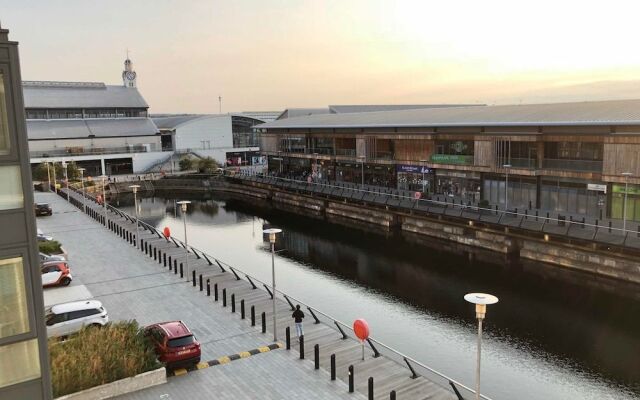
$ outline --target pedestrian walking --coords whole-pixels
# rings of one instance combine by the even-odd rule
[[[296,330],[297,337],[303,336],[303,326],[302,321],[305,317],[304,313],[300,310],[300,305],[296,305],[296,308],[292,315],[294,319]]]

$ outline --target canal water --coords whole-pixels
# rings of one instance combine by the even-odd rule
[[[279,289],[345,322],[364,317],[369,323],[374,338],[473,388],[476,347],[476,324],[473,306],[463,300],[464,294],[477,291],[492,293],[501,299],[499,303],[489,307],[485,324],[482,369],[482,392],[495,400],[518,399],[640,399],[640,294],[637,286],[629,286],[536,263],[518,264],[497,254],[460,247],[419,236],[381,233],[372,228],[345,224],[337,224],[272,209],[255,201],[205,195],[194,198],[186,217],[190,244],[266,282],[271,280],[271,256],[261,233],[264,223],[283,228],[284,236],[278,243],[276,266]],[[174,236],[183,239],[182,218],[173,198],[143,198],[139,205],[140,218],[160,228],[169,227]],[[120,197],[113,204],[133,214],[132,198]]]

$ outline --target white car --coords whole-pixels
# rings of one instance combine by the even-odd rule
[[[106,325],[109,320],[107,312],[103,307],[101,302],[96,300],[87,300],[83,301],[79,301],[59,304],[52,306],[46,316],[47,336],[50,337],[65,336],[79,331],[86,326],[93,326],[100,327]]]

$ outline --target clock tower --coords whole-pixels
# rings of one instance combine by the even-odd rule
[[[127,57],[124,63],[124,71],[122,72],[122,76],[123,82],[125,87],[130,88],[136,88],[136,73],[133,69],[131,60]]]

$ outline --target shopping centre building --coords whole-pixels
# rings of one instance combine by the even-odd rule
[[[284,118],[258,126],[261,138],[261,150],[268,158],[269,170],[271,174],[336,181],[345,181],[420,191],[430,195],[436,194],[478,204],[481,200],[499,208],[539,209],[600,218],[622,218],[625,192],[627,186],[627,220],[640,220],[640,100],[617,100],[613,101],[520,105],[431,107],[385,111],[308,113],[307,115]],[[504,194],[507,186],[508,200]]]

